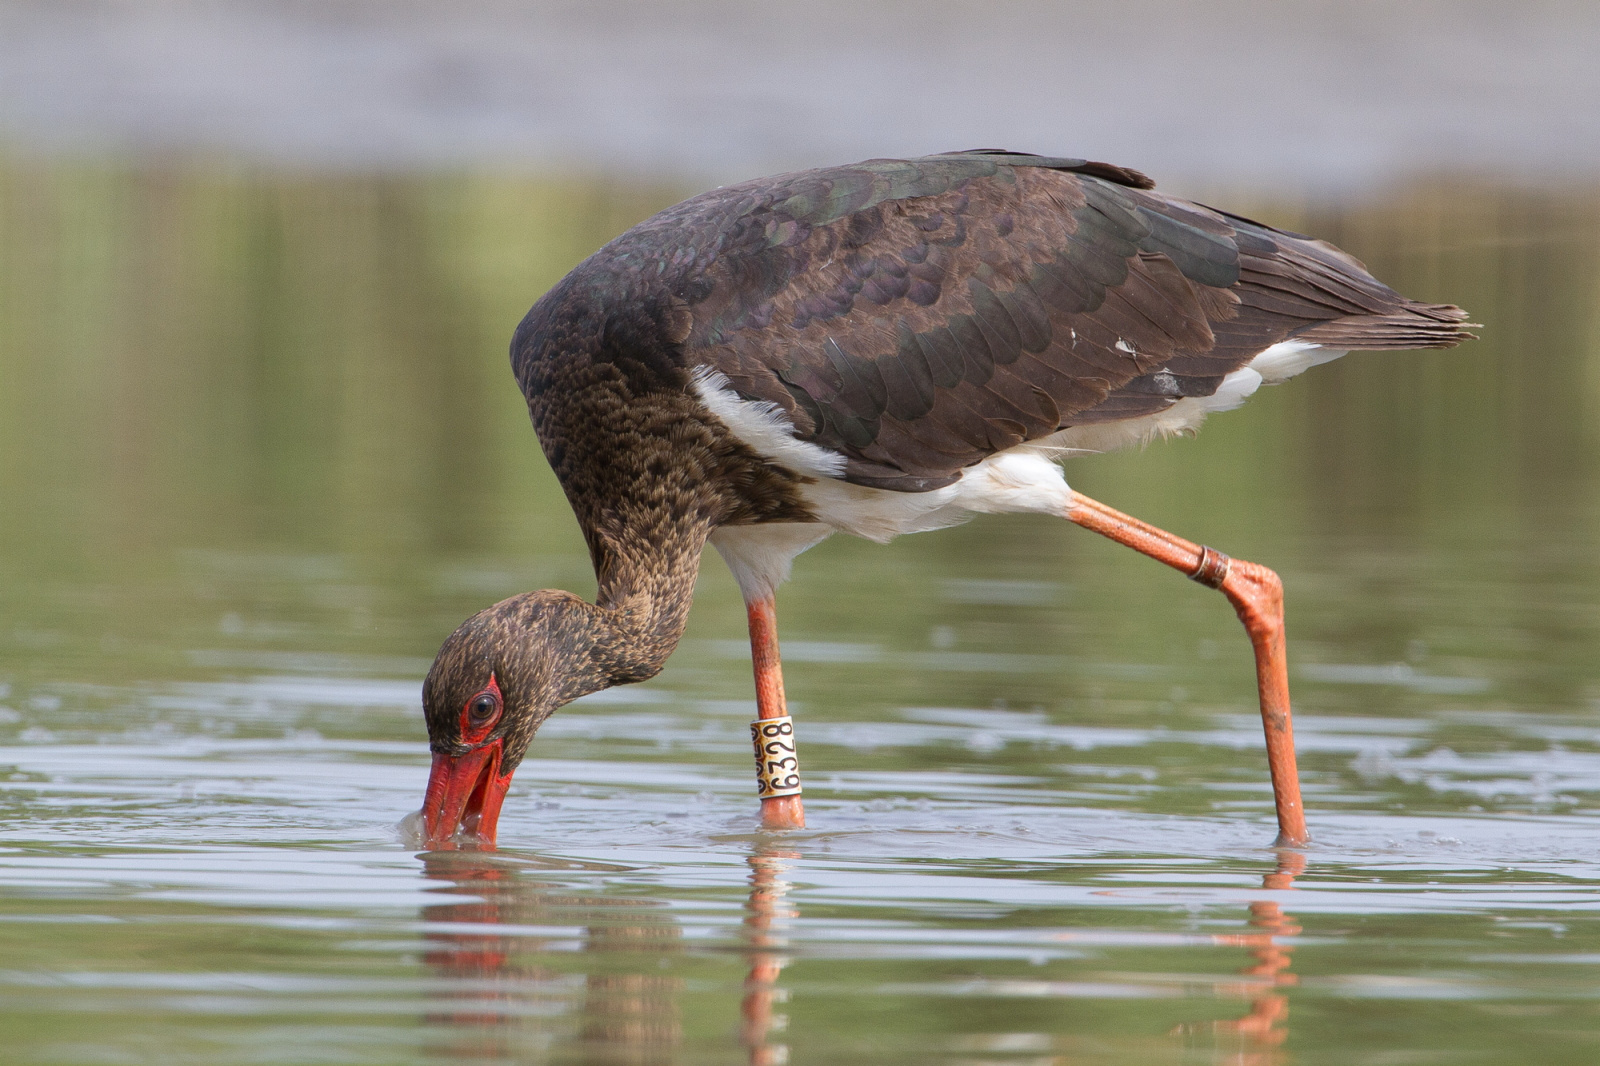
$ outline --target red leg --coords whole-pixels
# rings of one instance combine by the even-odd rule
[[[748,603],[747,608],[758,709],[758,719],[762,721],[786,717],[787,711],[780,662],[774,598],[769,597]],[[800,794],[764,797],[761,801],[762,827],[769,829],[799,829],[805,826],[803,803]]]
[[[1279,827],[1279,845],[1300,845],[1309,842],[1300,793],[1292,730],[1284,637],[1282,582],[1272,570],[1247,561],[1237,560],[1149,525],[1075,492],[1066,518],[1181,571],[1193,579],[1223,592],[1234,606],[1249,635],[1255,652],[1259,695]]]

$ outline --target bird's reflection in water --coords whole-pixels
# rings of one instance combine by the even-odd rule
[[[682,931],[660,900],[572,893],[571,886],[537,881],[537,865],[491,852],[437,852],[425,857],[427,877],[449,883],[437,891],[458,899],[425,906],[426,964],[438,979],[426,1021],[438,1039],[429,1050],[445,1062],[667,1064],[682,1049],[681,980],[664,968],[682,949]],[[1186,1044],[1185,1060],[1211,1050],[1212,1061],[1237,1066],[1282,1066],[1289,1008],[1284,990],[1298,981],[1290,971],[1292,945],[1284,941],[1301,930],[1274,897],[1249,903],[1249,932],[1216,934],[1212,943],[1245,949],[1251,959],[1236,978],[1211,984],[1214,996],[1247,1001],[1249,1010],[1236,1019],[1180,1026],[1172,1033]],[[800,854],[763,844],[747,857],[749,894],[741,930],[749,965],[740,1006],[739,1036],[752,1066],[783,1066],[789,1055],[781,1037],[787,1019],[775,1009],[787,998],[777,982],[787,963],[785,925],[798,914],[785,898],[791,887],[782,877]],[[1270,891],[1291,889],[1306,865],[1303,854],[1285,849],[1261,886]],[[1046,1048],[1055,1041],[1048,1034],[1037,1034]]]
[[[741,1040],[747,1049],[751,1066],[780,1066],[788,1060],[788,1047],[771,1039],[783,1030],[787,1019],[774,1011],[774,1006],[787,998],[776,982],[788,960],[781,952],[788,942],[782,934],[784,921],[797,916],[797,912],[783,900],[791,886],[780,877],[800,854],[763,846],[746,859],[751,869],[749,881],[751,887],[742,933],[750,948],[750,967],[741,1004]]]
[[[1249,903],[1249,923],[1257,932],[1216,935],[1216,944],[1244,947],[1253,961],[1239,972],[1247,980],[1216,983],[1214,990],[1219,997],[1248,999],[1250,1008],[1242,1018],[1212,1022],[1210,1028],[1217,1045],[1218,1060],[1234,1066],[1277,1066],[1287,1060],[1281,1048],[1288,1035],[1288,1001],[1282,990],[1297,983],[1298,978],[1290,972],[1292,945],[1282,941],[1302,931],[1276,899],[1262,899]],[[1262,889],[1281,890],[1294,888],[1294,879],[1305,871],[1306,859],[1303,853],[1286,849],[1280,850],[1275,870],[1263,876]],[[1180,1026],[1174,1033],[1193,1039],[1201,1030],[1196,1025]]]
[[[438,891],[463,898],[424,907],[427,967],[439,979],[425,1021],[436,1037],[428,1049],[436,1059],[449,1062],[571,1062],[643,1065],[669,1062],[681,1037],[678,1002],[682,981],[661,968],[681,948],[681,931],[659,900],[571,893],[571,887],[537,881],[530,863],[486,852],[433,852],[425,856],[425,877],[450,883]],[[558,968],[563,957],[575,960],[571,969]],[[543,964],[525,962],[537,956]]]

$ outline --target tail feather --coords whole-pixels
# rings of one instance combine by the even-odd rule
[[[1469,331],[1479,325],[1466,322],[1467,312],[1453,305],[1406,302],[1399,310],[1387,314],[1353,315],[1319,323],[1292,335],[1293,339],[1345,350],[1394,350],[1451,348],[1477,335]]]

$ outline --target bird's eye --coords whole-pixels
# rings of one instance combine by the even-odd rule
[[[475,697],[469,705],[469,717],[473,725],[481,726],[492,720],[500,708],[500,701],[493,693],[484,692]]]

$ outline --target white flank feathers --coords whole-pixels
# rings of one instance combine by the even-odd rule
[[[1061,455],[1077,452],[1105,452],[1132,445],[1144,445],[1155,439],[1196,431],[1209,414],[1233,409],[1239,406],[1263,384],[1278,384],[1312,367],[1346,355],[1346,350],[1330,350],[1311,343],[1289,340],[1267,347],[1246,366],[1226,376],[1214,394],[1204,397],[1187,397],[1154,414],[1123,421],[1070,428],[1030,444]]]
[[[694,388],[702,403],[727,426],[737,438],[759,454],[795,472],[820,477],[837,478],[843,471],[847,462],[844,457],[819,446],[795,438],[793,425],[781,409],[772,403],[744,400],[733,391],[726,376],[712,368],[703,366],[694,369],[691,376]]]
[[[1273,345],[1258,354],[1249,364],[1249,368],[1259,373],[1264,383],[1270,385],[1280,384],[1314,366],[1328,362],[1347,354],[1347,350],[1327,349],[1309,342],[1289,340]]]
[[[1071,493],[1056,460],[1073,452],[1101,452],[1197,429],[1209,413],[1237,408],[1263,384],[1274,384],[1347,353],[1299,341],[1285,341],[1263,350],[1246,366],[1226,376],[1213,396],[1181,398],[1165,410],[1136,419],[1075,427],[994,454],[966,469],[954,484],[925,492],[900,492],[861,486],[839,480],[846,463],[843,456],[795,437],[793,425],[775,404],[742,399],[731,388],[726,376],[708,367],[695,368],[692,383],[701,401],[735,436],[765,458],[816,480],[801,484],[799,492],[818,523],[782,523],[718,528],[710,539],[736,576],[747,602],[768,597],[788,578],[794,557],[837,530],[883,543],[901,534],[931,530],[957,524],[976,513],[1039,513],[1063,515],[1071,504]]]

